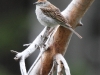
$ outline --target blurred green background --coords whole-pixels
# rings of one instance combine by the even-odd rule
[[[44,27],[40,25],[40,24],[37,20],[35,14],[35,6],[32,4],[37,0],[0,0],[0,75],[20,75],[19,63],[14,60],[13,61],[14,54],[13,54],[9,51],[12,50],[22,51],[27,47],[23,47],[23,44],[31,43],[35,38],[42,30]],[[82,21],[84,25],[82,27],[78,27],[76,30],[79,34],[83,36],[83,39],[81,40],[75,35],[73,34],[71,41],[69,45],[68,50],[65,55],[67,61],[71,70],[71,74],[74,75],[100,75],[100,24],[100,0],[95,0],[95,1],[86,13],[83,18]],[[59,1],[55,0],[50,0],[50,2],[54,4],[61,9],[61,11],[65,9],[65,7],[72,1],[70,0],[63,0]],[[27,67],[27,71],[35,59],[38,54],[39,50],[38,50],[30,56],[31,57],[26,60]]]

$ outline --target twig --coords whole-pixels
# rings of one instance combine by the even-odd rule
[[[53,65],[48,75],[53,75],[53,73],[55,65],[55,60],[53,60]]]
[[[25,59],[23,58],[21,58],[19,63],[20,65],[20,70],[22,75],[28,75],[26,69],[25,63]]]
[[[50,30],[50,35],[49,35],[47,40],[44,45],[43,43],[40,47],[39,45],[40,51],[40,52],[37,58],[33,64],[32,65],[28,72],[29,75],[30,73],[33,69],[36,64],[41,57],[42,55],[47,49],[53,40],[53,37],[57,29],[57,27],[55,27],[55,29],[51,31]]]
[[[57,75],[63,75],[62,70],[63,72],[63,65],[61,61],[59,60],[57,60],[58,65],[57,66]]]
[[[16,54],[15,58],[18,59],[20,59],[20,57],[25,57],[26,58],[36,50],[39,46],[43,44],[45,40],[46,40],[48,39],[44,39],[49,35],[49,30],[53,29],[54,28],[46,27],[44,29],[37,37],[31,44],[30,46],[23,51],[22,52],[18,52],[13,50],[10,50],[15,54]]]
[[[54,58],[55,58],[58,64],[58,75],[63,74],[61,72],[64,65],[64,67],[66,75],[71,75],[70,72],[69,66],[68,65],[65,59],[62,55],[63,54],[56,54]],[[62,66],[62,64],[63,64],[63,65]]]
[[[29,47],[22,52],[18,52],[13,50],[10,51],[15,54],[17,55],[13,58],[16,60],[20,60],[19,64],[20,62],[20,66],[21,74],[23,75],[27,75],[25,63],[25,59],[36,50],[39,46],[43,45],[43,42],[44,44],[47,39],[46,37],[50,34],[51,31],[53,31],[54,27],[45,27],[44,29],[37,37],[32,43]],[[34,66],[39,59],[42,54],[43,54],[44,50],[41,50],[40,54],[33,66]],[[49,33],[49,31],[50,31],[50,32]]]
[[[23,44],[23,46],[30,46],[32,44],[30,43],[28,44]]]
[[[38,61],[39,60],[46,49],[42,47],[42,51],[41,49],[40,52],[37,58],[33,64],[32,65],[28,72],[28,75],[31,73],[29,72],[31,72]]]

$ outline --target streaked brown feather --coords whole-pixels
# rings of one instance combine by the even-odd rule
[[[53,6],[51,7],[50,5],[49,8],[46,7],[45,8],[40,8],[45,15],[47,15],[49,17],[53,18],[55,20],[61,24],[68,26],[68,27],[72,27],[69,24],[67,24],[67,20],[64,18],[64,16],[61,14],[60,10],[57,7]],[[67,25],[66,24],[67,24]]]
[[[62,16],[59,11],[60,10],[55,9],[57,10],[53,9],[52,10],[49,8],[41,8],[42,12],[49,17],[50,17],[62,22],[66,22],[66,21]]]

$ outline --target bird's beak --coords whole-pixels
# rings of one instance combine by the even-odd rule
[[[38,2],[34,2],[36,3],[33,3],[33,5],[37,5]]]

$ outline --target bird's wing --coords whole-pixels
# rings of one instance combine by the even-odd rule
[[[58,8],[54,9],[48,8],[40,8],[45,15],[54,19],[61,24],[68,26],[66,27],[71,27],[68,23],[67,25],[67,21],[61,13],[59,9]]]
[[[47,15],[47,16],[52,18],[59,22],[60,25],[63,26],[66,28],[67,28],[77,35],[79,38],[82,38],[78,33],[71,28],[70,24],[67,23],[67,21],[61,13],[59,9],[56,8],[55,10],[55,8],[51,10],[51,8],[40,8],[45,15]],[[61,24],[62,24],[63,25],[61,25]]]

